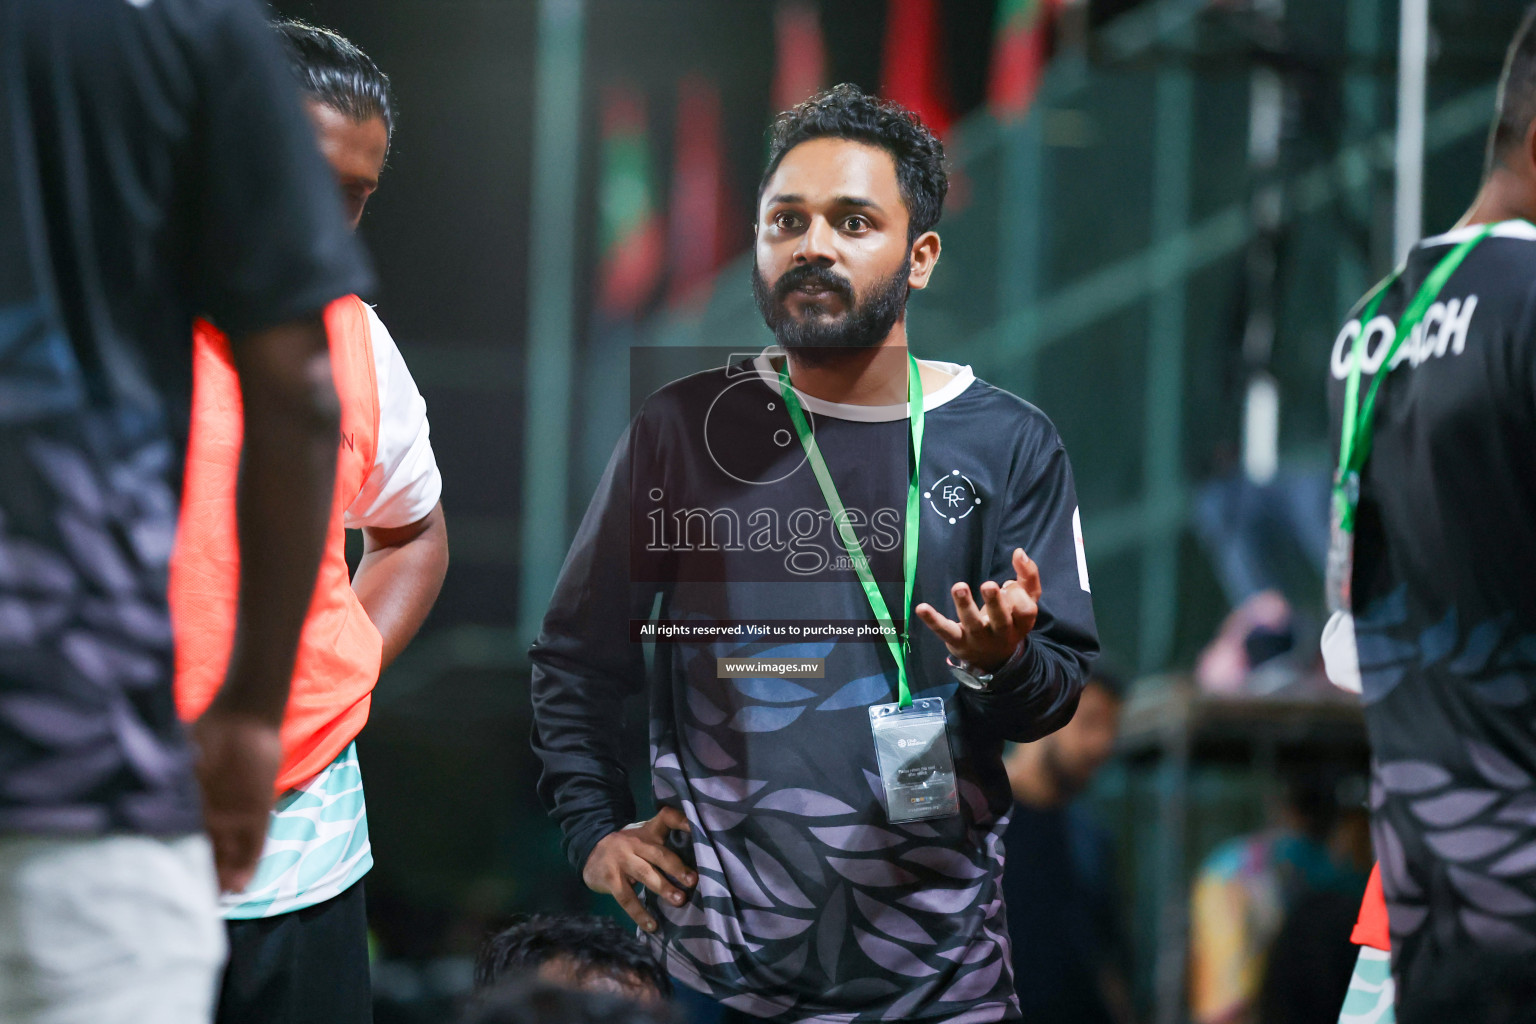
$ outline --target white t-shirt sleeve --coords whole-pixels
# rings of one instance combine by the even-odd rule
[[[425,517],[441,498],[442,481],[430,442],[426,406],[391,335],[370,306],[367,310],[374,361],[380,413],[375,462],[357,497],[344,513],[347,528],[395,528],[410,525]]]

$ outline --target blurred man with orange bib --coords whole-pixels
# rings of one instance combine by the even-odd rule
[[[354,740],[365,723],[380,670],[402,650],[430,611],[447,568],[447,541],[440,499],[441,481],[428,437],[425,405],[389,333],[369,306],[353,294],[333,302],[324,313],[341,412],[336,486],[327,546],[302,638],[282,733],[283,759],[276,784],[278,798],[256,876],[244,892],[223,897],[231,949],[216,1019],[222,1024],[257,1022],[350,1024],[372,1020],[362,879],[373,863]],[[181,527],[172,564],[171,603],[177,641],[177,703],[183,718],[195,719],[215,693],[229,655],[241,560],[233,534],[235,487],[242,443],[239,386],[231,365],[228,338],[202,321],[195,331],[193,412]],[[324,155],[338,177],[354,230],[384,166],[394,119],[388,80],[363,52],[337,34],[290,21],[279,26]],[[362,528],[366,550],[354,580],[350,580],[344,551],[346,528]]]

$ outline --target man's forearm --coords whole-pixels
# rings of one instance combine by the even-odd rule
[[[1057,730],[1072,719],[1085,681],[1088,658],[1078,652],[1064,648],[1043,637],[1033,635],[1025,640],[1014,656],[1001,668],[987,692],[963,691],[963,695],[986,709],[985,721],[1003,738],[1015,742],[1030,742]]]
[[[438,597],[447,569],[449,557],[444,514],[440,503],[418,522],[399,529],[365,528],[365,552],[352,581],[354,590],[382,639],[382,667],[387,667],[404,649],[422,625]]]
[[[249,714],[275,725],[282,721],[297,645],[307,614],[324,545],[333,496],[339,410],[323,324],[318,316],[258,333],[231,346],[242,389],[244,435],[237,508],[241,568],[239,598],[233,648],[226,681],[214,703],[220,710]]]
[[[561,826],[563,850],[578,872],[600,838],[634,820],[635,808],[627,770],[619,752],[617,740],[623,724],[623,702],[627,693],[635,692],[644,672],[636,657],[630,666],[609,665],[610,672],[596,671],[589,661],[601,651],[629,657],[631,644],[610,641],[583,655],[584,644],[544,633],[530,652],[533,668],[530,692],[533,710],[532,746],[542,765],[536,788],[541,801]]]

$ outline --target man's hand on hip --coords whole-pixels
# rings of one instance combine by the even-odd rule
[[[681,906],[688,896],[678,886],[690,889],[697,883],[697,876],[665,842],[670,830],[691,831],[685,815],[674,807],[663,807],[657,815],[648,821],[624,828],[601,839],[593,849],[583,869],[583,882],[594,891],[612,895],[629,916],[645,931],[652,932],[658,926],[635,894],[633,885],[640,884],[675,906]]]

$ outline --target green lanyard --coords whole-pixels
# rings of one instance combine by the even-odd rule
[[[838,534],[860,580],[863,591],[878,623],[886,630],[886,642],[897,667],[900,706],[905,709],[913,705],[907,671],[907,656],[910,652],[910,625],[917,559],[919,524],[919,469],[924,419],[922,386],[918,364],[909,352],[909,385],[911,456],[912,461],[907,495],[903,550],[904,616],[899,638],[884,598],[870,570],[867,556],[848,522],[848,516],[789,378],[787,355],[779,374],[782,394],[791,419],[831,514]]]
[[[1421,321],[1445,284],[1469,253],[1492,232],[1495,225],[1487,224],[1471,237],[1459,244],[1434,267],[1410,302],[1398,323],[1393,341],[1382,357],[1363,404],[1359,405],[1360,381],[1368,331],[1386,293],[1402,272],[1398,270],[1376,286],[1360,316],[1360,330],[1353,343],[1344,399],[1339,466],[1333,493],[1336,518],[1342,530],[1352,534],[1359,497],[1359,474],[1370,455],[1377,395],[1381,384],[1390,371],[1393,359],[1406,339]]]

